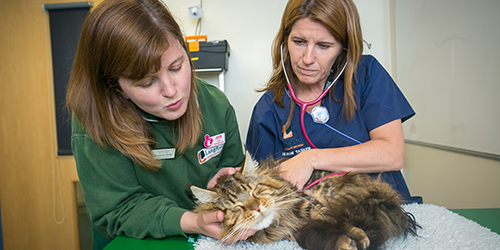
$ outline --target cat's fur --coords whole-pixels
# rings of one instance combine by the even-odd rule
[[[401,206],[402,202],[398,194],[387,183],[371,178],[368,174],[351,173],[327,178],[308,190],[298,191],[296,187],[281,177],[277,167],[279,163],[269,159],[256,169],[252,164],[247,164],[236,174],[219,178],[216,186],[211,191],[192,186],[191,189],[198,200],[198,204],[194,211],[198,213],[210,212],[220,210],[224,212],[224,220],[220,226],[223,232],[222,241],[238,236],[244,229],[256,229],[260,230],[248,239],[251,241],[264,244],[282,240],[296,240],[301,247],[311,250],[318,249],[377,249],[389,238],[395,236],[405,236],[409,233],[416,235],[417,224],[412,215],[404,211]],[[314,171],[310,182],[328,174],[323,171]]]

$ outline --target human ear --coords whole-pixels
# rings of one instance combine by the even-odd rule
[[[125,94],[121,89],[117,88],[116,87],[116,91],[122,95],[125,99],[130,99],[130,97]]]

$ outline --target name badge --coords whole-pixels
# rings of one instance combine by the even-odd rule
[[[172,159],[175,158],[175,153],[176,149],[174,148],[169,148],[165,149],[157,149],[153,150],[153,152],[156,158],[162,160],[168,159]]]

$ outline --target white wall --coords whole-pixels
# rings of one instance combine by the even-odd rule
[[[203,0],[202,7],[203,13],[201,34],[207,35],[209,40],[227,40],[230,45],[231,51],[229,61],[228,70],[225,76],[225,93],[235,108],[240,126],[241,138],[245,141],[249,121],[253,107],[261,94],[254,91],[265,86],[271,74],[271,44],[277,32],[287,0],[254,0],[250,1],[238,0]],[[390,0],[354,0],[360,13],[364,39],[373,46],[369,50],[365,45],[365,52],[376,56],[389,72],[392,72],[393,64],[392,53]],[[188,7],[200,5],[200,0],[163,0],[169,7],[173,14],[177,17],[185,35],[194,35],[197,20],[189,19]],[[199,76],[215,85],[219,84],[217,74]]]
[[[469,1],[465,0],[407,0],[396,2],[395,8],[396,18],[396,36],[397,74],[400,87],[410,101],[417,115],[404,125],[405,138],[420,142],[492,154],[492,157],[500,158],[500,134],[497,127],[500,122],[500,100],[498,96],[500,88],[497,72],[500,67],[500,49],[498,45],[500,38],[500,14],[500,1],[482,0]]]

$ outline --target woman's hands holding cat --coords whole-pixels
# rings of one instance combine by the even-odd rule
[[[241,169],[241,167],[235,168],[227,167],[221,169],[216,173],[208,183],[207,185],[207,189],[211,189],[213,187],[217,184],[217,180],[222,176],[228,175],[232,175],[234,174]]]
[[[224,219],[224,215],[222,211],[216,211],[209,213],[199,214],[191,212],[186,212],[182,215],[181,220],[181,227],[184,232],[188,234],[201,234],[218,239],[222,237],[221,233],[220,224]],[[230,238],[224,242],[228,244],[231,244],[239,240],[245,240],[249,237],[256,233],[259,230],[250,229],[245,230],[235,238]]]
[[[188,234],[201,234],[209,236],[218,239],[221,237],[221,230],[219,225],[224,219],[224,215],[222,211],[216,211],[211,213],[199,214],[191,212],[186,212],[182,215],[181,220],[181,227],[183,231]]]
[[[194,233],[201,234],[212,237],[218,239],[222,237],[221,233],[220,224],[224,219],[224,215],[222,211],[210,212],[212,213],[199,214],[188,212],[184,213],[181,219],[181,227],[185,233]],[[213,188],[217,184],[217,180],[221,177],[227,175],[233,175],[242,168],[240,167],[236,168],[228,167],[219,170],[210,180],[207,185],[207,189]],[[237,237],[230,238],[224,241],[226,244],[231,244],[239,240],[245,240],[249,237],[256,233],[259,230],[250,229],[246,229],[240,234],[236,235]],[[196,226],[194,226],[194,229],[187,229],[189,228],[193,228],[193,225],[189,225],[194,221],[196,222]],[[194,230],[192,231],[186,231],[183,225],[183,219],[186,224],[186,230]]]
[[[281,176],[293,184],[299,189],[302,189],[307,182],[310,178],[315,168],[308,159],[308,154],[305,153],[312,150],[308,150],[297,155],[283,162],[280,166]]]

